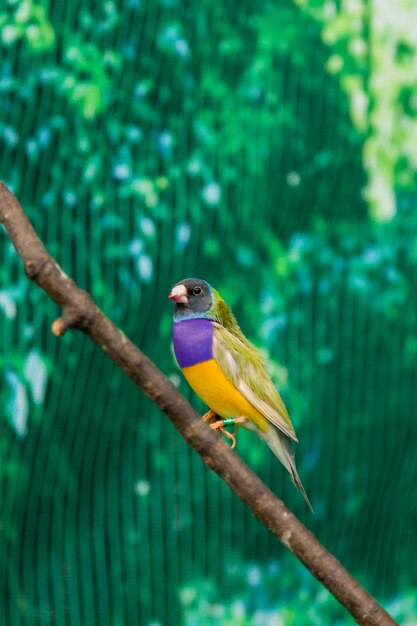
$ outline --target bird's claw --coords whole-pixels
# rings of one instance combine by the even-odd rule
[[[202,417],[203,420],[208,423],[211,429],[220,431],[227,438],[232,441],[231,448],[234,449],[236,445],[236,440],[235,436],[237,432],[237,426],[235,429],[234,433],[229,433],[224,427],[224,420],[217,420],[217,414],[211,409],[205,413]],[[216,419],[215,422],[210,423],[212,419]]]
[[[210,428],[214,430],[218,430],[230,440],[232,441],[231,449],[234,449],[236,445],[236,437],[239,427],[239,425],[244,423],[248,420],[243,417],[237,417],[235,418],[226,419],[222,420],[218,420],[210,424]],[[234,425],[235,429],[233,433],[228,432],[225,428],[225,426],[231,426]]]
[[[232,441],[231,448],[234,449],[236,445],[236,440],[235,435],[237,431],[237,427],[234,433],[233,434],[228,432],[224,427],[224,421],[222,420],[218,420],[218,421],[211,423],[210,426],[211,429],[220,431],[225,436]]]
[[[202,417],[202,418],[205,422],[209,422],[213,419],[217,417],[216,413],[213,410],[209,409]]]

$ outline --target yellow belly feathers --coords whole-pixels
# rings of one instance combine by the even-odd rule
[[[239,417],[239,416],[246,417],[253,421],[261,430],[266,431],[268,428],[268,423],[265,417],[255,409],[235,386],[228,379],[217,364],[214,358],[188,367],[182,368],[182,371],[189,384],[206,405],[221,417],[225,419]]]

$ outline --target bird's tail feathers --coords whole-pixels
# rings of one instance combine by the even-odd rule
[[[303,496],[310,510],[314,513],[313,509],[296,469],[294,458],[293,446],[291,440],[284,434],[279,432],[273,427],[269,427],[267,431],[265,432],[258,431],[259,436],[265,441],[272,451],[278,458],[290,474],[292,481]]]

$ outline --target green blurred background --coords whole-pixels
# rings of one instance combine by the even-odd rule
[[[411,0],[329,0],[83,0],[5,0],[0,11],[0,176],[16,193],[51,253],[80,286],[90,290],[97,303],[162,369],[200,411],[205,410],[180,377],[171,352],[169,287],[186,275],[204,277],[217,287],[233,308],[246,334],[265,351],[301,441],[296,450],[299,471],[316,511],[314,518],[270,451],[250,433],[239,434],[238,452],[360,581],[368,587],[401,624],[417,625],[417,451],[417,184],[417,5]],[[4,230],[0,231],[1,409],[0,458],[0,624],[7,626],[235,626],[351,625],[354,621],[203,464],[158,411],[89,340],[73,331],[58,341],[49,330],[58,309],[27,278]]]

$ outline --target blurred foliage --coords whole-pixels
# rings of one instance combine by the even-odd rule
[[[341,86],[349,96],[351,116],[355,126],[366,138],[363,147],[363,163],[368,175],[368,181],[365,192],[369,204],[371,216],[377,221],[384,222],[392,220],[400,208],[400,198],[405,195],[415,201],[416,177],[417,164],[415,146],[417,138],[417,81],[416,77],[417,49],[416,28],[417,6],[413,0],[399,0],[393,12],[391,3],[387,0],[376,2],[361,0],[345,0],[341,2],[316,0],[296,0],[296,5],[322,23],[322,40],[331,50],[326,66],[330,73],[339,76]]]
[[[396,3],[395,20],[389,4],[357,0],[239,1],[138,0],[66,2],[10,0],[0,10],[0,177],[13,188],[49,249],[64,268],[191,399],[170,352],[171,309],[165,298],[171,285],[188,274],[207,278],[232,306],[243,329],[269,358],[272,376],[283,393],[300,439],[296,460],[317,514],[312,519],[275,458],[249,433],[239,433],[238,451],[319,537],[406,624],[411,626],[417,565],[413,556],[417,510],[416,403],[415,361],[417,357],[415,160],[415,8],[406,0]],[[0,482],[3,496],[0,514],[1,620],[8,625],[41,624],[159,625],[230,623],[293,624],[297,623],[350,624],[334,603],[182,443],[166,421],[96,349],[74,332],[57,341],[48,330],[57,308],[27,281],[6,234],[1,230],[0,311],[3,343],[0,365],[3,428],[0,439]],[[266,594],[256,594],[249,582],[251,572],[258,571]]]
[[[46,15],[45,7],[30,0],[24,0],[20,2],[9,2],[8,11],[4,12],[0,17],[0,34],[2,43],[7,47],[11,47],[19,42],[24,41],[32,52],[40,52],[49,48],[54,44],[55,38],[54,30]]]
[[[300,565],[295,568],[289,557],[285,556],[280,562],[271,560],[261,565],[257,563],[244,563],[236,561],[226,566],[227,587],[230,591],[226,595],[213,580],[197,580],[183,586],[180,591],[180,599],[184,614],[183,622],[184,626],[215,626],[220,623],[224,626],[320,626],[325,623],[334,626],[350,626],[353,622],[344,609],[327,590]],[[403,626],[415,626],[417,622],[417,599],[413,590],[403,593],[401,599],[393,598],[387,604],[387,608],[394,619]]]

